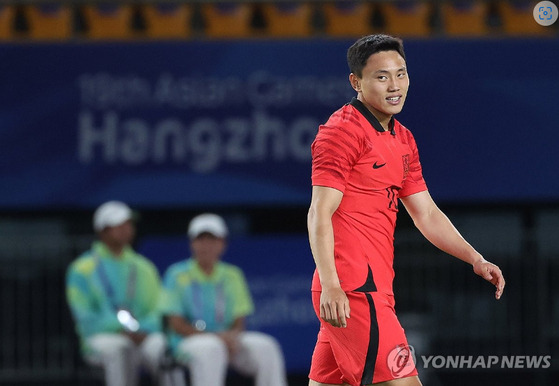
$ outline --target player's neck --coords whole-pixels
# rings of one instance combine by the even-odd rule
[[[358,98],[374,117],[380,124],[384,130],[385,131],[389,131],[391,130],[390,126],[390,122],[393,116],[394,115],[388,114],[386,114],[376,109],[371,105],[370,105],[363,100],[359,98]]]
[[[381,113],[375,112],[373,112],[373,114],[377,119],[381,125],[384,129],[384,131],[389,131],[391,130],[390,126],[390,122],[392,118],[392,115],[386,115]]]

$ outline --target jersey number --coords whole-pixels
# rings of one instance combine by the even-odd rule
[[[387,193],[387,197],[389,201],[388,209],[398,210],[398,203],[397,192],[398,190],[394,187],[390,187],[392,188],[386,188]]]

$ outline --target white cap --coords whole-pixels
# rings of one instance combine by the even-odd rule
[[[118,226],[133,218],[133,211],[125,203],[118,201],[109,201],[98,207],[95,212],[93,218],[93,227],[96,232],[100,231],[107,227]]]
[[[228,229],[226,224],[222,217],[215,214],[210,213],[206,213],[197,216],[192,219],[189,225],[188,231],[188,235],[190,239],[194,239],[203,233],[209,233],[217,237],[221,238],[225,238],[228,234]]]

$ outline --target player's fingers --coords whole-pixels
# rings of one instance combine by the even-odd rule
[[[339,326],[344,328],[347,327],[347,321],[350,317],[350,313],[349,302],[346,301],[339,305]]]
[[[338,323],[337,322],[337,327],[343,327],[343,328],[347,327],[347,320],[350,316],[350,312],[349,303],[347,297],[345,297],[341,299],[338,299],[335,303],[336,310],[337,312],[335,316]]]
[[[503,291],[502,289],[496,289],[495,293],[495,297],[498,301],[501,298]]]
[[[327,303],[321,306],[321,318],[326,322],[330,324],[335,327],[339,327],[339,321],[337,315],[338,314],[335,303],[331,304]]]
[[[491,268],[486,266],[487,267],[483,267],[481,274],[484,279],[491,282],[493,280],[493,276],[491,272]]]
[[[344,328],[347,327],[347,324],[345,311],[339,313],[339,326]]]
[[[331,324],[336,327],[346,327],[346,322],[344,313],[343,302],[341,305],[339,301],[333,303],[333,308],[336,312],[332,315],[333,319]]]
[[[322,320],[329,321],[331,318],[331,311],[328,304],[321,304],[320,311],[320,316]]]
[[[496,288],[496,294],[495,292],[496,299],[500,299],[501,295],[502,296],[504,289],[506,283],[504,278],[501,272],[499,271],[500,274],[497,279]]]
[[[333,302],[329,307],[330,311],[326,320],[330,324],[335,327],[346,327],[347,324],[345,316],[345,312],[343,310],[343,305],[338,304]]]
[[[503,276],[501,271],[497,266],[493,266],[489,268],[489,269],[491,276],[491,283],[497,286],[503,280]]]
[[[501,271],[498,266],[493,265],[487,266],[487,270],[489,277],[485,279],[495,285],[496,289],[495,295],[496,299],[500,298],[503,292],[505,283],[504,278]]]

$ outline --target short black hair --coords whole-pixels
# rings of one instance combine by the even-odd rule
[[[396,51],[405,59],[403,41],[399,38],[383,34],[372,34],[359,39],[347,50],[347,60],[350,72],[360,77],[362,76],[362,71],[366,64],[370,56],[378,52],[385,51]]]

